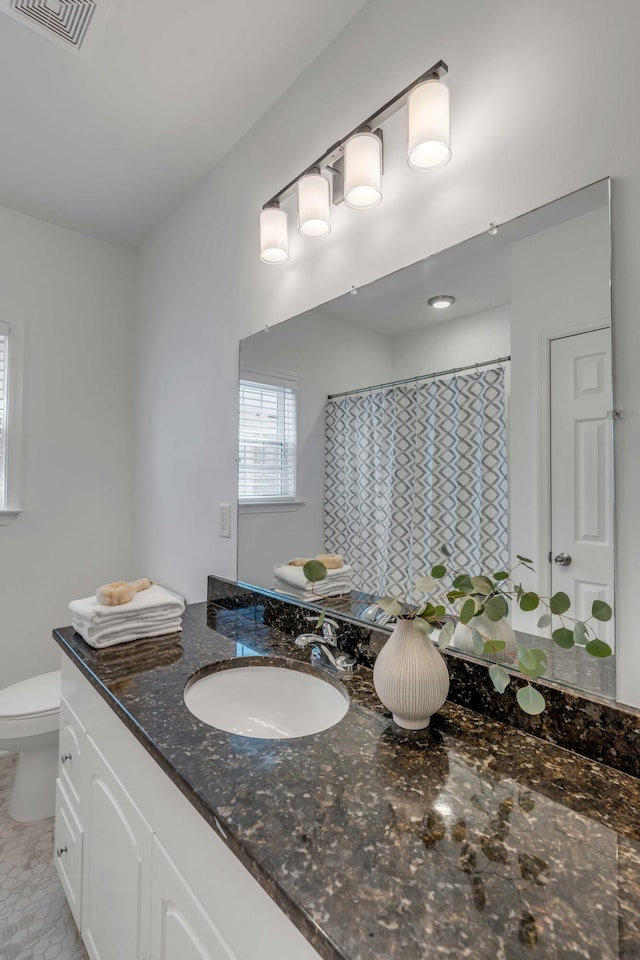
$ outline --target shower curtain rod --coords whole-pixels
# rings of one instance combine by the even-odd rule
[[[329,400],[356,394],[375,391],[408,383],[459,373],[465,371],[507,362],[511,360],[511,356],[505,356],[493,360],[476,363],[423,375],[401,379],[369,387],[365,387],[339,393],[328,395]]]

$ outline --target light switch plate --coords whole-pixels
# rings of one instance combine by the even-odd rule
[[[231,505],[228,503],[219,503],[219,536],[229,538],[231,537]]]

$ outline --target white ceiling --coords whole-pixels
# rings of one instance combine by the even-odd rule
[[[391,337],[423,329],[427,326],[468,316],[507,304],[510,299],[510,275],[511,245],[521,239],[608,204],[609,184],[603,180],[566,196],[500,226],[495,235],[485,234],[475,237],[362,287],[356,295],[346,294],[319,307],[313,312]],[[429,298],[443,294],[455,296],[455,304],[444,310],[437,310],[426,305]]]
[[[183,192],[200,180],[320,53],[365,4],[366,0],[237,0],[115,0],[90,60],[80,59],[0,12],[0,119],[2,135],[0,162],[0,203],[50,221],[105,238],[135,245],[144,239]]]

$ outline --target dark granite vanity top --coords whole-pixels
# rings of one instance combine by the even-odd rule
[[[393,724],[373,693],[371,671],[364,667],[342,679],[352,701],[346,718],[326,732],[296,740],[249,740],[208,727],[187,711],[182,699],[185,683],[194,672],[213,662],[239,657],[286,657],[308,663],[310,651],[297,649],[288,635],[264,623],[256,608],[223,610],[203,603],[187,607],[181,640],[143,641],[101,651],[91,650],[70,627],[54,631],[58,643],[161,766],[324,958],[347,960],[425,960],[429,958],[603,960],[640,958],[640,781],[449,702],[423,734],[403,734]]]

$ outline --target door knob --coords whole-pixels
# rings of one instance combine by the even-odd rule
[[[562,566],[568,566],[572,563],[572,558],[569,554],[562,552],[564,553],[560,553],[554,557],[554,561],[557,565]]]
[[[67,852],[67,845],[60,847],[59,846],[56,850],[56,854],[58,858],[62,857],[63,854]]]

